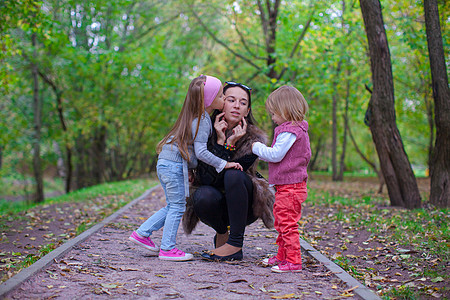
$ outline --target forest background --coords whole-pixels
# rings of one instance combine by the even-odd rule
[[[342,180],[344,171],[364,175],[378,174],[380,170],[378,157],[367,121],[367,109],[373,87],[368,43],[359,1],[352,0],[326,1],[139,1],[128,0],[107,1],[5,1],[1,4],[0,129],[0,195],[7,195],[9,188],[18,182],[26,184],[23,190],[27,196],[40,202],[43,198],[35,190],[44,175],[53,178],[62,178],[66,192],[101,183],[135,178],[154,170],[157,157],[155,144],[166,134],[178,116],[190,81],[202,73],[216,76],[223,81],[234,80],[252,87],[253,112],[260,126],[271,136],[273,125],[264,107],[265,98],[278,86],[288,84],[297,87],[308,101],[311,145],[313,156],[309,167],[311,171],[331,172],[334,180]],[[394,1],[381,1],[383,19],[390,50],[394,85],[396,121],[409,161],[416,176],[427,176],[436,136],[433,100],[423,1]],[[447,65],[449,61],[448,45],[449,5],[448,1],[438,1],[442,37]]]

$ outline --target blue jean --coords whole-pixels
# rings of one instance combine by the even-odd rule
[[[167,205],[154,214],[143,223],[136,231],[139,235],[146,237],[151,235],[155,231],[164,227],[161,243],[161,250],[170,250],[174,248],[176,244],[176,236],[179,225],[184,212],[186,203],[185,196],[183,169],[183,163],[164,159],[158,159],[157,166],[157,174],[165,193]]]

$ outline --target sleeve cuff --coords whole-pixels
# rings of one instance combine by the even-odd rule
[[[217,173],[218,173],[222,172],[225,167],[227,163],[227,161],[223,160],[222,161],[219,167],[216,168]]]

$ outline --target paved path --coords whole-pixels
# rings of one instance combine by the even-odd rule
[[[303,241],[303,272],[278,274],[260,266],[259,261],[267,255],[276,251],[276,231],[267,229],[259,221],[247,227],[244,248],[244,261],[220,263],[204,261],[199,257],[203,250],[212,248],[213,230],[201,223],[191,235],[185,235],[181,228],[178,233],[177,246],[181,249],[195,254],[195,260],[187,262],[169,262],[150,256],[148,251],[128,241],[129,234],[141,224],[146,218],[165,204],[163,190],[158,186],[91,229],[52,252],[29,268],[24,270],[0,286],[0,297],[10,299],[44,298],[69,299],[104,299],[109,298],[144,299],[173,299],[177,298],[192,299],[206,298],[211,299],[286,299],[290,298],[313,299],[379,299],[376,295],[362,285]],[[156,242],[160,241],[162,230],[153,235]]]

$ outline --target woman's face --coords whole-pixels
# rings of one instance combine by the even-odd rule
[[[243,118],[247,116],[250,110],[248,96],[246,91],[239,87],[231,87],[226,90],[224,95],[225,99],[225,103],[224,105],[223,112],[225,113],[224,118],[228,123],[230,127],[233,127],[239,123]]]

